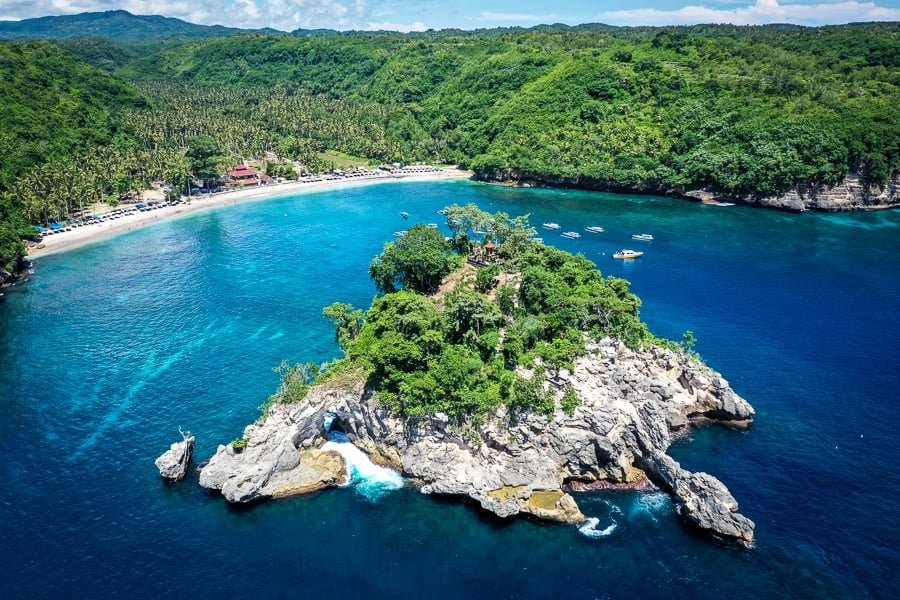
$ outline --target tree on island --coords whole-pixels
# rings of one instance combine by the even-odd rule
[[[371,262],[369,269],[370,275],[380,293],[392,293],[402,288],[426,294],[436,291],[442,280],[459,262],[459,256],[453,253],[451,246],[440,232],[424,225],[416,225],[409,229],[399,240],[385,244],[383,252]]]
[[[335,339],[345,350],[350,342],[357,337],[362,326],[363,322],[363,311],[349,304],[340,302],[336,302],[323,309],[323,315],[331,321],[336,327]]]
[[[469,245],[469,240],[479,243],[494,242],[499,246],[499,253],[506,258],[522,254],[534,243],[533,239],[537,232],[528,222],[529,214],[513,218],[504,212],[490,213],[481,209],[473,203],[462,206],[454,204],[446,208],[447,223],[453,234],[454,245],[459,251]]]

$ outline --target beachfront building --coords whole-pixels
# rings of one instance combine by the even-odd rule
[[[235,187],[242,187],[267,183],[269,179],[268,176],[245,164],[238,164],[229,171],[228,176],[227,185]]]

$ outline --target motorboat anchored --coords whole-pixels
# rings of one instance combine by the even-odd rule
[[[400,214],[401,217],[405,219],[408,219],[410,215],[409,214],[409,213],[405,211],[401,211]]]
[[[631,236],[633,240],[644,241],[651,241],[654,239],[653,235],[649,234],[635,234]]]
[[[582,236],[579,233],[571,231],[561,233],[562,237],[563,237],[571,239],[578,239]]]
[[[586,231],[593,233],[603,233],[604,231],[605,230],[601,227],[597,226],[590,226],[585,228]]]
[[[542,226],[543,228],[553,230],[557,230],[561,228],[560,224],[550,222],[548,223],[543,223]]]
[[[643,254],[643,252],[636,251],[628,249],[623,249],[615,253],[611,256],[615,259],[633,259],[641,257]]]

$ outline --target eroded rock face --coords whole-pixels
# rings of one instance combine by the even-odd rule
[[[741,195],[715,193],[707,190],[696,190],[688,191],[683,195],[703,200],[726,200],[766,207],[798,211],[810,210],[833,211],[865,210],[882,209],[900,206],[900,177],[895,176],[883,185],[868,185],[856,175],[848,175],[844,180],[833,186],[800,185],[783,194],[770,196],[749,194]]]
[[[563,371],[547,387],[561,397],[566,386],[573,387],[581,401],[571,416],[559,409],[549,417],[533,414],[511,416],[502,411],[476,429],[460,430],[445,415],[403,420],[379,405],[363,382],[315,386],[301,404],[272,406],[266,418],[244,430],[249,443],[241,455],[222,445],[201,474],[202,485],[220,490],[233,503],[274,495],[304,462],[299,453],[319,448],[326,438],[322,420],[327,411],[337,415],[335,422],[354,444],[374,460],[422,482],[423,493],[465,496],[502,518],[522,513],[564,522],[584,521],[575,499],[562,489],[569,482],[639,483],[649,477],[675,497],[681,516],[701,529],[749,544],[753,538],[753,523],[737,513],[737,505],[723,484],[709,474],[688,472],[664,453],[673,440],[687,433],[692,422],[715,421],[742,428],[751,422],[755,411],[718,374],[679,353],[657,347],[636,352],[608,338],[589,348],[589,354],[576,360],[573,371]]]
[[[230,445],[220,445],[216,453],[200,473],[200,482],[204,487],[219,490],[228,501],[236,503],[245,503],[264,498],[274,498],[312,492],[341,483],[346,480],[346,466],[341,456],[333,452],[324,452],[314,448],[301,448],[294,440],[299,427],[284,410],[277,410],[245,429],[245,436],[248,440],[247,446],[239,452]],[[310,420],[307,424],[315,430]]]
[[[722,538],[752,544],[754,536],[754,523],[744,516],[738,513],[738,504],[722,482],[707,473],[694,473],[684,470],[674,459],[657,451],[643,461],[647,469],[658,484],[676,497],[678,514],[687,522],[701,529]]]
[[[188,465],[191,459],[195,440],[194,436],[183,436],[183,440],[172,444],[169,449],[156,459],[155,464],[163,478],[177,481],[183,478],[187,470]]]

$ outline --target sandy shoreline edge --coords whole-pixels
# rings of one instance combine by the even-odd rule
[[[43,248],[29,247],[28,259],[38,258],[71,250],[98,241],[126,233],[159,222],[219,207],[252,201],[260,201],[293,194],[319,190],[338,189],[384,183],[418,181],[432,181],[466,179],[471,178],[473,173],[455,168],[444,168],[436,172],[391,174],[355,179],[344,179],[308,182],[291,182],[220,193],[212,196],[192,199],[191,203],[165,207],[149,212],[126,215],[112,222],[96,223],[44,238]]]

